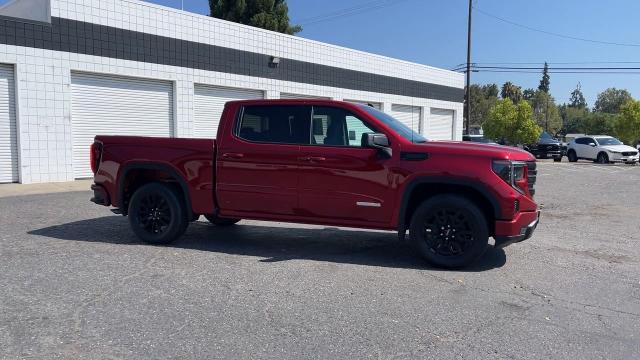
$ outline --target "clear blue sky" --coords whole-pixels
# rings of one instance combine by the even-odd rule
[[[371,2],[371,0],[288,0],[291,21],[304,25],[304,29],[298,36],[439,67],[450,68],[466,61],[466,27],[468,2],[464,0],[389,0],[395,4],[305,26],[306,19]],[[640,27],[638,20],[640,0],[512,0],[508,1],[488,0],[476,0],[474,4],[479,9],[502,18],[528,26],[556,33],[608,42],[640,44]],[[622,62],[637,61],[637,64],[582,64],[557,66],[640,66],[640,46],[618,46],[590,43],[560,38],[520,28],[476,12],[474,16],[472,62],[484,63],[503,62],[535,62],[541,65],[545,60],[551,63],[570,62]],[[589,106],[593,106],[597,93],[609,87],[627,88],[636,98],[640,97],[640,74],[551,74],[551,91],[558,103],[566,102],[575,85],[580,81]],[[525,88],[538,86],[541,74],[487,73],[473,73],[472,83],[495,83],[499,85],[509,80]],[[185,10],[208,15],[208,0],[185,0]],[[157,4],[180,8],[180,0],[152,0]]]

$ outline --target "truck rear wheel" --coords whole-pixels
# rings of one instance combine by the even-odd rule
[[[211,223],[217,226],[230,226],[235,224],[241,220],[242,219],[228,218],[224,218],[218,217],[214,215],[208,215],[208,214],[203,216]]]
[[[142,240],[151,244],[167,244],[182,236],[188,225],[188,221],[185,208],[183,203],[174,189],[164,184],[158,183],[150,183],[139,188],[133,195],[130,202],[128,214],[131,227],[135,234]]]
[[[482,256],[488,246],[488,228],[484,214],[474,203],[463,197],[449,194],[435,196],[425,201],[417,208],[412,217],[410,227],[410,238],[413,245],[420,254],[432,265],[445,268],[460,268],[470,265]]]

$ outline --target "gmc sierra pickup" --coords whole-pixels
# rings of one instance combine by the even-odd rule
[[[539,211],[533,198],[536,175],[536,159],[528,152],[505,146],[457,142],[429,141],[385,113],[368,106],[330,100],[250,100],[227,102],[220,120],[216,139],[154,138],[149,137],[97,136],[90,150],[94,180],[92,201],[101,205],[115,207],[114,212],[128,215],[133,232],[146,243],[167,244],[182,235],[190,222],[203,215],[216,226],[233,225],[241,219],[251,219],[389,230],[397,231],[402,241],[406,234],[418,253],[433,265],[448,268],[464,267],[478,259],[487,248],[489,236],[495,238],[495,247],[501,247],[530,238],[538,223]]]

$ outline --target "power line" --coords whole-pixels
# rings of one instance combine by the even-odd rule
[[[396,5],[403,1],[408,1],[406,0],[378,0],[376,1],[372,1],[358,5],[321,15],[304,19],[298,21],[303,26],[307,26],[326,21],[329,21],[360,14],[371,11],[376,10],[393,5]]]
[[[317,20],[321,18],[343,14],[344,12],[348,12],[361,9],[365,9],[370,6],[379,5],[379,4],[388,2],[388,0],[375,0],[345,8],[331,12],[306,18],[300,19],[296,22],[305,23],[311,21]]]
[[[560,64],[561,65],[576,65],[585,64],[583,65],[592,64],[640,64],[640,61],[591,61],[569,62],[551,62],[547,61],[548,65]],[[537,62],[475,62],[475,64],[490,65],[536,65],[543,64],[545,61],[539,61]],[[457,66],[465,65],[461,64]]]
[[[475,10],[484,15],[514,26],[526,29],[532,31],[546,34],[552,36],[567,39],[591,43],[606,45],[610,45],[630,47],[640,47],[640,44],[632,43],[624,43],[605,41],[591,39],[567,35],[562,34],[535,28],[512,21],[492,14],[485,11],[479,8],[474,7]]]
[[[636,74],[640,75],[640,70],[636,71],[583,71],[577,70],[551,71],[550,69],[549,73],[556,74],[627,74],[631,75]],[[490,69],[478,69],[476,70],[472,70],[472,72],[485,73],[524,73],[540,75],[540,71],[526,70],[512,70]]]
[[[551,66],[547,68],[550,70],[640,70],[640,67],[551,67]],[[543,67],[516,67],[494,66],[471,66],[475,69],[493,69],[516,70],[543,70]]]

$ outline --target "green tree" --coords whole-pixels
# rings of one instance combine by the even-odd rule
[[[512,145],[519,144],[528,144],[535,143],[543,130],[534,122],[532,109],[528,102],[522,101],[514,105],[510,98],[505,98],[496,102],[490,111],[486,121],[483,125],[484,134],[488,137],[493,139],[502,140]]]
[[[616,115],[602,112],[591,112],[585,119],[583,126],[584,133],[594,135],[610,135],[615,133]]]
[[[634,145],[640,140],[640,101],[630,100],[621,106],[620,111],[617,117],[614,128],[616,134],[625,144]]]
[[[535,90],[531,88],[528,88],[523,91],[523,99],[527,101],[530,101],[534,96],[536,91]]]
[[[597,99],[594,105],[594,112],[601,112],[614,114],[619,112],[622,105],[632,99],[631,94],[625,89],[609,88],[597,95]]]
[[[473,125],[481,125],[485,120],[492,105],[497,101],[498,91],[497,85],[491,84],[480,86],[481,85],[472,84],[470,88],[471,97],[471,114],[470,123]],[[465,105],[465,115],[466,113],[466,103]]]
[[[529,101],[533,111],[535,121],[536,120],[537,124],[544,128],[548,133],[555,134],[562,128],[562,119],[555,103],[555,100],[549,93],[539,90],[535,92],[533,98]]]
[[[569,106],[573,108],[583,109],[587,109],[587,104],[583,94],[581,90],[581,85],[579,82],[571,93],[570,101]]]
[[[574,107],[569,104],[564,104],[560,106],[559,105],[558,109],[562,122],[563,126],[560,132],[564,134],[575,133],[586,133],[584,129],[586,120],[589,115],[589,112],[587,108]]]
[[[517,86],[510,82],[505,82],[502,87],[501,92],[501,97],[504,99],[509,99],[514,103],[519,103],[523,96],[522,97],[522,92],[521,87]]]
[[[482,90],[484,93],[486,97],[492,97],[497,98],[499,94],[499,90],[497,85],[495,84],[487,84],[482,86]]]
[[[209,0],[210,12],[210,16],[226,20],[270,30],[288,34],[296,34],[303,29],[298,25],[290,25],[286,0]]]
[[[545,93],[549,93],[550,89],[550,83],[549,68],[547,62],[545,62],[543,70],[543,75],[539,85],[538,90],[543,92]]]

